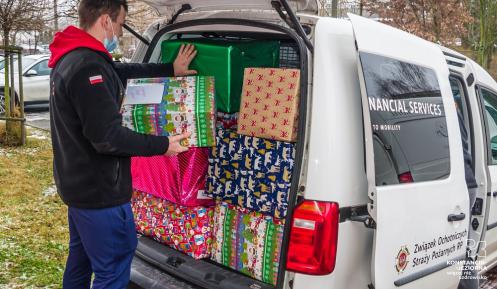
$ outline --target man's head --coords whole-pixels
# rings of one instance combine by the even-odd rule
[[[103,42],[106,40],[112,40],[113,36],[121,37],[123,33],[122,29],[128,8],[127,0],[81,0],[78,10],[80,26],[81,28],[89,33],[99,40]]]

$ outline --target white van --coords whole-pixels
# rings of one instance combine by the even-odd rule
[[[317,0],[264,0],[238,1],[216,0],[148,0],[165,18],[149,27],[133,58],[134,62],[161,62],[161,41],[178,38],[276,39],[281,42],[281,66],[301,69],[300,121],[289,207],[276,286],[261,282],[208,260],[196,260],[144,237],[140,238],[132,271],[131,281],[145,288],[266,289],[324,289],[457,288],[462,261],[468,253],[482,263],[482,274],[497,263],[497,84],[486,71],[465,56],[386,25],[351,14],[349,20],[318,17]],[[469,135],[475,174],[478,184],[476,201],[471,213],[465,177],[461,137],[455,102],[459,103]],[[476,240],[467,249],[468,238]],[[324,210],[313,210],[312,206],[321,206]]]

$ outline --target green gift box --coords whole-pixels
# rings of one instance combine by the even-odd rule
[[[176,135],[186,132],[191,132],[191,136],[184,145],[192,147],[204,147],[215,146],[215,120],[214,77],[198,76],[190,76],[186,77],[147,78],[139,79],[128,79],[126,95],[121,111],[122,115],[122,125],[134,131],[145,134],[164,136]],[[152,95],[150,90],[146,88],[151,86],[159,87],[159,95]],[[150,100],[153,96],[158,96],[158,102],[153,104]]]
[[[214,76],[216,80],[215,94],[216,100],[216,106],[219,111],[229,113],[233,113],[239,111],[244,69],[247,67],[278,67],[279,63],[279,50],[280,46],[279,41],[240,41],[208,40],[203,39],[199,40],[167,40],[162,42],[162,59],[163,63],[169,63],[174,61],[178,53],[181,44],[194,44],[197,51],[197,55],[190,65],[190,69],[197,70],[199,76]]]

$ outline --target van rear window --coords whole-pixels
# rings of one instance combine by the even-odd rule
[[[487,90],[482,88],[481,91],[484,103],[486,115],[486,124],[488,132],[488,142],[490,142],[490,149],[491,153],[488,162],[489,165],[497,165],[497,95]]]
[[[373,142],[375,163],[376,181],[377,186],[427,181],[445,178],[450,174],[450,168],[448,134],[440,87],[435,72],[431,69],[386,57],[368,53],[361,53],[360,57],[364,75],[373,134]]]

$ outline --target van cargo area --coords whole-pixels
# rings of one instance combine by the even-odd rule
[[[226,113],[239,113],[240,99],[232,97],[229,104],[221,94],[242,94],[243,69],[257,67],[295,69],[300,72],[300,82],[297,88],[298,121],[292,130],[297,136],[295,141],[283,141],[271,140],[253,141],[250,136],[236,136],[236,129],[217,126],[216,132],[217,146],[210,149],[209,166],[205,190],[216,198],[214,213],[214,228],[211,227],[212,251],[210,259],[202,253],[195,258],[169,246],[151,234],[139,234],[139,241],[133,266],[131,279],[134,283],[147,288],[163,288],[156,279],[159,271],[163,271],[165,283],[169,281],[167,274],[176,278],[171,288],[237,289],[265,289],[282,288],[287,274],[286,265],[293,211],[298,201],[298,191],[305,135],[307,79],[307,54],[301,39],[291,30],[281,26],[240,20],[236,24],[246,23],[242,31],[202,30],[202,25],[227,25],[234,20],[212,19],[208,21],[189,21],[168,26],[158,32],[150,44],[144,62],[172,62],[181,43],[192,43],[197,46],[206,44],[227,47],[226,57],[233,57],[217,64],[215,51],[206,55],[199,51],[197,56],[203,63],[192,63],[191,69],[202,71],[201,65],[208,65],[211,72],[214,65],[218,75],[224,75],[232,81],[219,77],[215,79],[217,110]],[[218,171],[230,166],[241,165],[250,171],[255,166],[261,179],[249,180],[257,183],[258,188],[263,187],[262,192],[256,192],[257,196],[237,196],[230,199],[213,193],[216,187],[227,185]],[[248,155],[244,155],[242,161],[219,156],[224,149],[230,149],[239,143],[248,147],[239,150],[253,148]],[[267,188],[272,194],[279,190],[278,196],[266,204],[271,203],[271,209],[264,205],[264,192]],[[278,190],[278,180],[272,188],[270,179],[263,180],[272,173],[284,178]],[[227,215],[240,220],[229,225],[218,223],[228,219]],[[258,243],[257,238],[271,240],[272,244]],[[195,30],[176,32],[181,28],[195,27]],[[234,183],[242,176],[235,173],[231,178]],[[257,165],[251,158],[260,153]],[[273,156],[276,146],[282,156]],[[236,209],[241,204],[248,204],[248,208]],[[236,235],[242,240],[229,240]],[[239,264],[254,262],[248,267]],[[229,189],[220,188],[221,194]],[[184,280],[184,284],[178,285],[179,280]],[[280,189],[285,182],[286,189]],[[291,165],[284,162],[288,158]],[[263,254],[273,254],[262,258]],[[238,76],[240,81],[232,80]],[[262,236],[269,233],[272,237]],[[134,199],[140,194],[134,193]],[[222,163],[218,168],[216,162]],[[228,239],[221,245],[221,241]],[[231,71],[218,71],[224,69]]]

